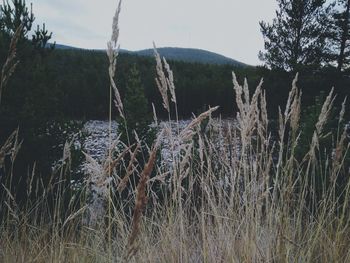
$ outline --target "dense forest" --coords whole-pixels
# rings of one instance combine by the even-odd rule
[[[35,60],[21,61],[15,74],[9,83],[10,88],[4,90],[4,99],[1,111],[1,117],[9,120],[52,119],[58,118],[63,119],[86,120],[93,119],[106,119],[108,115],[109,86],[108,71],[108,60],[105,52],[75,49],[69,50],[56,49],[43,57],[39,57]],[[221,114],[225,117],[234,115],[235,109],[233,105],[234,95],[232,84],[232,70],[242,79],[247,78],[251,89],[255,87],[263,77],[268,100],[271,107],[271,117],[275,116],[276,108],[286,100],[290,87],[290,83],[296,73],[270,69],[263,67],[234,67],[230,65],[224,65],[193,63],[169,60],[174,73],[180,118],[187,118],[210,105],[219,105]],[[348,72],[338,72],[333,66],[316,70],[305,68],[299,71],[299,86],[303,88],[305,105],[313,105],[315,96],[323,92],[327,93],[333,87],[340,98],[347,94],[350,81]],[[157,109],[161,110],[161,99],[155,83],[155,60],[150,57],[127,54],[120,54],[118,66],[117,83],[123,98],[125,91],[125,85],[130,69],[135,65],[139,72],[141,80],[149,106],[154,103]],[[160,116],[167,117],[164,113],[159,112]]]

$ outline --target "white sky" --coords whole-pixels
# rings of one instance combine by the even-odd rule
[[[155,41],[158,47],[176,47],[199,48],[218,53],[252,65],[261,64],[258,59],[257,54],[263,47],[263,41],[258,22],[262,20],[271,21],[275,14],[276,0],[217,0],[213,1],[207,0],[123,0],[120,21],[120,39],[121,48],[131,50],[139,50],[153,47],[151,42]],[[36,17],[36,23],[45,22],[49,30],[53,32],[53,39],[58,43],[84,48],[92,48],[101,49],[105,47],[111,32],[111,22],[118,0],[33,0],[33,11]]]

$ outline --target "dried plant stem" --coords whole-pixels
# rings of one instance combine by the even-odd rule
[[[148,200],[147,193],[146,194],[147,189],[147,185],[155,163],[157,151],[159,146],[161,137],[163,133],[161,133],[157,139],[151,150],[150,155],[148,161],[143,170],[140,177],[137,188],[136,193],[136,197],[133,217],[132,222],[132,228],[128,239],[126,259],[130,259],[136,252],[137,249],[136,240],[140,230],[140,226],[141,222],[142,214],[147,204]]]

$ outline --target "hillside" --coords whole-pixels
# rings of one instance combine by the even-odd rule
[[[79,49],[79,48],[67,45],[59,44],[55,43],[55,48],[61,50],[66,50]]]
[[[194,62],[208,64],[229,65],[246,67],[247,65],[243,63],[216,53],[205,50],[188,48],[165,47],[163,48],[157,48],[160,55],[165,57],[168,59],[187,62]],[[142,56],[153,56],[153,49],[144,49],[146,50],[134,51],[135,52],[126,51],[128,52]]]
[[[160,55],[165,57],[170,60],[196,63],[209,64],[226,65],[230,65],[238,67],[247,67],[248,65],[241,62],[225,56],[212,52],[206,50],[189,48],[167,47],[162,48],[157,48]],[[147,49],[136,51],[130,51],[125,49],[121,49],[119,53],[124,53],[136,55],[141,56],[147,56],[145,57],[153,56],[154,52],[153,49]],[[78,49],[78,48],[66,45],[56,44],[56,49]],[[102,51],[101,49],[97,51]]]

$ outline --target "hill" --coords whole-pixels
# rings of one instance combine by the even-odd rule
[[[168,59],[187,62],[194,62],[199,63],[210,64],[227,65],[240,66],[244,67],[248,65],[238,61],[210,51],[198,49],[188,48],[165,47],[163,48],[157,48],[160,55],[165,57]],[[146,50],[135,51],[130,53],[136,54],[142,56],[153,56],[153,49],[144,49]]]
[[[212,52],[206,50],[190,48],[166,47],[162,48],[157,48],[160,55],[165,57],[169,60],[181,61],[185,62],[196,63],[209,64],[226,65],[230,65],[238,67],[247,67],[248,65],[241,62],[225,56]],[[148,57],[154,55],[153,49],[147,49],[136,51],[130,51],[125,49],[121,49],[119,53],[125,53],[135,55]],[[78,49],[78,48],[66,45],[56,44],[56,49]],[[102,50],[95,50],[98,51],[104,51]]]
[[[56,49],[65,50],[78,49],[80,49],[72,46],[60,44],[57,44],[56,42],[55,47]]]

